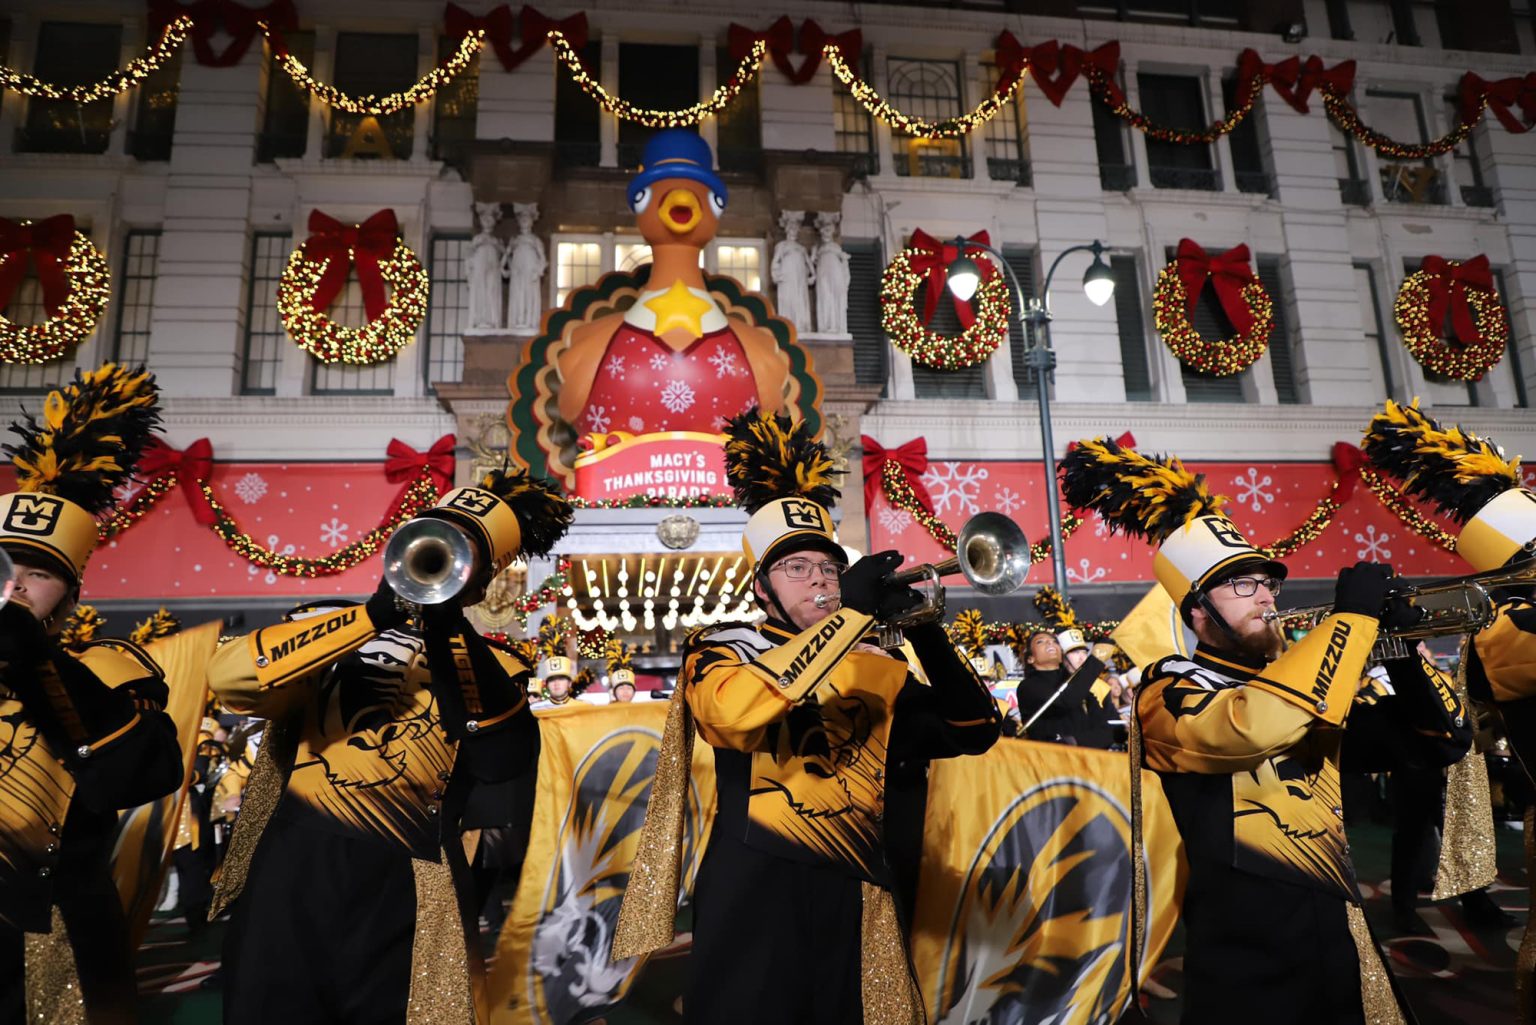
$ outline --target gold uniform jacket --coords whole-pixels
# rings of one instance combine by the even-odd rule
[[[1504,719],[1511,747],[1522,763],[1528,776],[1536,777],[1536,603],[1524,598],[1513,598],[1500,603],[1494,622],[1472,637],[1463,651],[1468,692],[1472,698],[1496,703]]]
[[[1357,901],[1358,893],[1345,834],[1340,779],[1341,757],[1351,769],[1382,768],[1401,763],[1403,749],[1425,764],[1448,765],[1466,751],[1471,738],[1469,721],[1445,675],[1417,658],[1389,666],[1398,695],[1357,706],[1353,700],[1378,630],[1376,620],[1362,615],[1332,615],[1283,655],[1269,664],[1199,648],[1190,656],[1165,657],[1148,669],[1136,703],[1146,765],[1159,773],[1193,868],[1204,860]]]
[[[490,646],[459,616],[451,628],[425,633],[409,628],[377,630],[363,605],[330,605],[297,609],[293,618],[220,647],[210,666],[210,685],[229,710],[273,720],[248,784],[248,794],[256,792],[263,771],[285,775],[280,813],[319,827],[399,847],[417,858],[438,861],[444,796],[457,768],[477,780],[500,781],[527,767],[537,732],[525,696],[527,668],[508,652]],[[236,829],[236,844],[247,823],[243,815]]]
[[[1001,715],[986,688],[937,627],[908,632],[933,686],[917,683],[905,661],[854,649],[872,623],[869,617],[845,608],[801,633],[772,622],[759,626],[731,625],[695,636],[686,652],[680,682],[701,736],[715,749],[719,810],[714,829],[766,854],[833,867],[865,881],[891,885],[883,844],[888,763],[903,757],[947,757],[985,752],[999,737]]]
[[[169,693],[158,665],[137,646],[121,641],[100,641],[72,654],[59,649],[50,641],[0,667],[0,920],[26,931],[49,932],[54,884],[69,886],[72,869],[103,869],[116,812],[157,798],[178,788],[183,772],[175,726],[163,710]]]

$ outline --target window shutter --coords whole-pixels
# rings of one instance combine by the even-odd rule
[[[954,371],[928,368],[914,361],[912,370],[916,398],[965,399],[986,397],[984,363]],[[940,298],[933,317],[928,325],[931,330],[949,336],[958,335],[963,329],[947,290]],[[915,297],[920,316],[924,285],[919,285]]]
[[[850,259],[850,281],[848,315],[848,328],[854,339],[854,366],[856,383],[863,385],[881,385],[883,396],[887,377],[887,341],[881,325],[879,300],[883,263],[880,244],[875,240],[845,240],[842,244]]]
[[[1114,299],[1126,395],[1129,401],[1150,401],[1153,397],[1147,350],[1147,340],[1135,258],[1131,256],[1111,256],[1110,263],[1115,281]]]
[[[1286,295],[1278,259],[1271,257],[1261,257],[1256,262],[1255,271],[1271,299],[1274,312],[1274,322],[1268,348],[1268,352],[1278,401],[1282,404],[1296,404],[1300,402],[1300,392],[1295,375],[1292,341],[1286,314]]]
[[[1021,398],[1029,398],[1037,391],[1037,385],[1034,373],[1025,364],[1024,356],[1029,340],[1025,337],[1017,321],[1019,311],[1015,311],[1010,320],[1010,349],[1011,371]],[[1026,303],[1036,296],[1036,255],[1034,249],[1010,248],[1003,249],[1004,259],[1017,278]]]
[[[1240,374],[1221,377],[1202,373],[1181,362],[1181,375],[1185,387],[1187,400],[1191,402],[1243,402]],[[1193,326],[1206,338],[1223,338],[1232,336],[1234,330],[1221,308],[1212,283],[1207,281],[1203,288],[1192,318]]]

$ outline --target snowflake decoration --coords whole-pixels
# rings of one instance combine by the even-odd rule
[[[934,511],[940,514],[951,511],[973,514],[979,511],[978,503],[980,484],[988,478],[989,472],[985,467],[955,463],[933,463],[922,479],[934,503]]]
[[[595,405],[588,410],[585,418],[589,429],[596,433],[605,433],[609,430],[611,419],[607,407],[603,405]]]
[[[695,403],[695,392],[683,381],[674,379],[668,382],[661,392],[659,398],[660,402],[670,413],[680,413],[690,408]]]
[[[645,423],[644,419],[637,415],[628,418],[627,424],[631,431],[638,433],[643,432],[645,428]]]
[[[1536,490],[1536,468],[1521,466],[1521,476],[1522,484],[1526,489]]]
[[[296,548],[294,544],[282,545],[278,536],[274,534],[267,536],[266,547],[276,554],[284,556],[292,556],[296,554]],[[268,586],[274,585],[278,578],[273,570],[267,569],[261,581]],[[255,576],[262,573],[262,568],[255,565],[247,565],[248,575]]]
[[[237,496],[247,505],[253,505],[259,502],[267,493],[269,489],[266,481],[258,474],[254,472],[248,472],[236,481],[234,485],[234,490]]]
[[[891,534],[898,535],[904,533],[912,522],[911,514],[905,510],[887,507],[880,510],[877,517],[881,528]]]
[[[623,356],[615,356],[609,361],[608,368],[612,375],[620,380],[625,380],[627,373],[627,357]]]
[[[993,500],[994,510],[1010,516],[1024,504],[1020,494],[1007,487],[1000,487],[994,493]]]
[[[350,528],[349,524],[340,522],[338,517],[333,516],[328,523],[320,524],[320,533],[322,543],[334,546],[346,543],[348,539],[348,535]]]
[[[1372,561],[1390,560],[1393,554],[1385,545],[1390,541],[1391,535],[1385,532],[1377,533],[1376,527],[1372,524],[1368,524],[1363,534],[1358,532],[1354,534],[1354,539],[1361,547],[1356,554],[1357,559]]]
[[[666,355],[659,353],[653,353],[649,360],[649,364],[653,371],[661,371],[667,368],[669,364],[669,360]]]
[[[1272,477],[1266,474],[1260,479],[1256,468],[1250,467],[1246,476],[1240,475],[1232,479],[1237,491],[1235,499],[1238,504],[1248,504],[1254,512],[1261,512],[1262,505],[1274,502],[1274,494],[1262,490],[1273,485]]]
[[[1092,568],[1089,558],[1081,558],[1078,564],[1079,568],[1075,570],[1068,567],[1067,572],[1068,580],[1086,584],[1094,582],[1107,577],[1107,569],[1103,567]]]
[[[736,354],[722,350],[717,350],[708,360],[715,368],[717,374],[723,377],[727,376],[732,377],[739,376],[743,371],[738,367]]]

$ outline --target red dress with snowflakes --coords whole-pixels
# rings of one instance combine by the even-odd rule
[[[679,352],[652,333],[626,322],[615,332],[600,363],[585,408],[575,426],[580,434],[624,431],[637,434],[670,431],[720,432],[725,419],[757,405],[757,388],[747,357],[738,339],[728,327],[704,335]]]

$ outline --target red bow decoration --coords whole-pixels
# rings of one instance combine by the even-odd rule
[[[457,437],[450,433],[441,437],[424,453],[398,439],[391,439],[387,447],[387,458],[384,466],[386,478],[392,483],[406,484],[392,503],[385,518],[386,522],[393,522],[407,498],[410,483],[424,471],[428,472],[438,495],[443,494],[452,482],[455,463],[454,452]]]
[[[919,437],[894,449],[886,449],[868,435],[861,435],[863,451],[864,495],[866,511],[870,510],[875,495],[882,492],[882,473],[885,462],[891,460],[897,463],[923,509],[930,514],[934,514],[931,498],[920,479],[929,467],[925,438]]]
[[[1530,130],[1531,122],[1536,121],[1536,72],[1527,75],[1490,82],[1471,72],[1466,72],[1460,83],[1460,113],[1463,122],[1475,120],[1484,101],[1506,130],[1516,135]],[[1520,107],[1521,116],[1517,117],[1511,107]]]
[[[239,63],[253,41],[263,21],[275,36],[275,47],[281,50],[283,33],[294,30],[299,23],[292,0],[274,0],[265,7],[248,8],[228,0],[198,0],[185,6],[173,0],[149,0],[149,21],[152,38],[159,39],[178,17],[189,16],[194,20],[190,36],[198,63],[209,67],[229,67]],[[211,46],[212,38],[220,28],[232,38],[222,53],[216,53]]]
[[[1131,431],[1125,431],[1115,439],[1115,443],[1120,447],[1134,449],[1136,445],[1136,441]],[[1080,444],[1076,441],[1073,441],[1068,444],[1066,451],[1070,453]]]
[[[1492,291],[1493,281],[1489,261],[1484,254],[1455,265],[1439,256],[1425,256],[1419,269],[1426,274],[1429,294],[1429,314],[1431,327],[1437,332],[1441,330],[1450,312],[1453,336],[1463,344],[1475,344],[1483,340],[1467,297],[1468,288]]]
[[[836,35],[829,35],[813,19],[805,19],[798,33],[798,50],[804,57],[798,70],[791,61],[790,54],[797,49],[796,34],[793,21],[786,15],[774,21],[766,30],[757,31],[733,22],[728,27],[728,49],[732,60],[739,63],[749,55],[757,41],[766,43],[768,55],[782,74],[795,84],[806,84],[819,69],[823,56],[823,48],[829,43],[837,46],[845,62],[852,68],[856,68],[862,49],[862,32],[856,29]]]
[[[1340,441],[1334,444],[1331,451],[1331,461],[1337,477],[1337,487],[1331,499],[1336,506],[1342,506],[1350,501],[1358,482],[1365,457],[1360,448],[1348,442]]]
[[[35,266],[46,310],[50,317],[58,317],[71,288],[64,272],[76,231],[74,218],[66,213],[28,224],[0,218],[0,310],[4,310],[9,304],[30,263]]]
[[[946,289],[949,266],[961,255],[960,248],[950,242],[941,242],[920,229],[915,229],[908,245],[915,251],[910,260],[911,268],[927,281],[922,319],[925,324],[931,321],[941,295]],[[976,318],[969,301],[963,301],[951,293],[957,315],[965,328],[971,327]],[[983,259],[976,262],[984,281],[997,272],[989,260]],[[986,245],[991,242],[987,231],[978,231],[967,240]]]
[[[544,45],[551,30],[558,30],[573,48],[579,50],[587,44],[589,31],[585,13],[580,12],[560,20],[552,19],[531,6],[524,5],[518,14],[520,45],[514,50],[511,44],[513,29],[513,16],[509,5],[502,4],[480,18],[454,3],[448,2],[444,14],[445,31],[450,38],[459,40],[477,30],[483,30],[504,69],[511,72]]]
[[[1356,73],[1356,61],[1347,59],[1331,68],[1325,68],[1320,57],[1313,54],[1300,63],[1299,73],[1292,79],[1288,73],[1282,77],[1281,69],[1287,67],[1289,60],[1273,67],[1270,83],[1277,93],[1294,109],[1301,113],[1310,113],[1308,99],[1314,91],[1320,90],[1343,98],[1352,90]]]
[[[1291,56],[1276,64],[1265,63],[1255,49],[1247,48],[1240,53],[1237,64],[1238,91],[1234,97],[1234,108],[1241,108],[1251,99],[1256,86],[1271,85],[1294,108],[1305,113],[1304,101],[1299,107],[1295,90],[1301,74],[1301,62],[1299,57]]]
[[[317,209],[311,212],[308,225],[311,234],[305,244],[305,256],[312,261],[328,261],[310,303],[317,312],[326,310],[345,286],[351,267],[355,261],[368,319],[373,320],[381,316],[387,308],[387,299],[379,262],[391,255],[398,241],[399,229],[393,209],[380,210],[360,225],[345,225]]]
[[[179,451],[171,447],[158,437],[152,436],[137,466],[138,473],[151,480],[173,472],[197,523],[206,526],[216,524],[217,517],[203,490],[210,478],[213,465],[211,443],[206,437],[196,440],[184,450]]]
[[[998,72],[998,80],[994,91],[999,94],[1006,92],[1013,87],[1015,80],[1027,70],[1037,70],[1033,55],[1033,49],[1027,52],[1009,30],[1005,30],[997,36],[994,45],[994,59]],[[1059,107],[1059,99],[1052,99],[1053,103]],[[1051,58],[1053,70],[1055,58],[1054,53]],[[1053,42],[1045,45],[1055,46]],[[1046,86],[1042,84],[1043,91]]]
[[[1188,313],[1192,315],[1206,280],[1213,281],[1220,306],[1235,329],[1245,335],[1253,325],[1254,317],[1242,295],[1242,288],[1254,280],[1248,247],[1244,244],[1215,256],[1209,256],[1204,249],[1187,237],[1179,241],[1176,259],[1177,271],[1185,290]]]
[[[1005,91],[1012,84],[1010,74],[1022,73],[1026,69],[1049,101],[1059,107],[1070,88],[1082,74],[1089,72],[1102,78],[1105,91],[1113,102],[1123,102],[1124,96],[1115,80],[1119,65],[1119,43],[1114,40],[1090,51],[1052,39],[1025,50],[1011,32],[1005,30],[997,37],[994,45],[996,62],[1000,72],[998,91]]]

